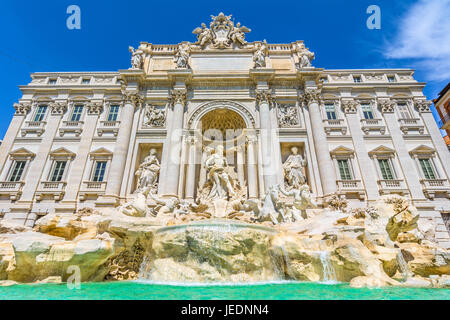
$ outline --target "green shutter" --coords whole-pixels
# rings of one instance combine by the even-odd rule
[[[419,159],[419,162],[421,166],[423,172],[426,179],[436,179],[436,177],[435,175],[429,159]]]

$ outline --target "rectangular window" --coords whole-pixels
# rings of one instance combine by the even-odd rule
[[[406,103],[399,103],[397,104],[398,106],[399,114],[401,119],[410,119],[411,117],[411,115],[409,111]]]
[[[73,110],[71,117],[71,121],[80,121],[83,110],[83,106],[81,105],[76,105]]]
[[[337,160],[341,180],[351,180],[352,178],[351,172],[349,167],[349,163],[348,159],[344,159],[346,160]]]
[[[119,109],[119,106],[117,105],[111,105],[109,109],[108,120],[109,121],[117,121]]]
[[[90,84],[90,79],[83,79],[82,82],[82,84]]]
[[[374,118],[373,111],[371,105],[366,103],[367,104],[361,104],[361,106],[364,118],[367,119],[372,119]]]
[[[55,79],[50,79],[49,82],[50,85],[52,85],[56,84],[57,80]]]
[[[426,179],[436,179],[436,176],[432,167],[430,159],[419,159],[419,162],[423,172]]]
[[[43,121],[47,108],[47,106],[46,105],[42,105],[40,106],[39,106],[35,114],[34,121],[37,122]]]
[[[15,161],[13,165],[13,167],[9,180],[11,182],[17,182],[21,180],[22,176],[26,163],[26,161]]]
[[[393,180],[394,178],[393,170],[392,169],[389,159],[379,159],[378,161],[383,180]]]
[[[361,77],[359,76],[353,76],[353,79],[354,83],[360,83],[361,81]]]
[[[327,104],[326,103],[325,108],[327,119],[332,120],[333,120],[337,119],[336,112],[334,104]]]
[[[96,161],[95,164],[93,176],[92,181],[96,182],[100,182],[104,181],[104,177],[107,163],[106,161]]]
[[[52,172],[50,181],[55,182],[59,182],[62,180],[64,172],[66,167],[67,161],[56,161]]]
[[[388,77],[388,82],[392,83],[395,82],[395,76],[388,76],[387,79]]]

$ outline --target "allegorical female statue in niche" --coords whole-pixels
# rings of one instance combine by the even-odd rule
[[[136,173],[137,178],[138,176],[137,188],[136,192],[141,192],[147,187],[151,189],[156,190],[157,186],[157,182],[160,168],[160,164],[158,159],[156,156],[156,149],[151,148],[149,154],[140,165]]]
[[[301,156],[303,155],[298,154],[298,147],[292,147],[291,150],[292,153],[283,164],[283,169],[285,180],[286,180],[288,189],[293,189],[291,188],[299,189],[302,185],[306,183],[306,177],[304,173],[304,168],[306,165],[306,160]]]

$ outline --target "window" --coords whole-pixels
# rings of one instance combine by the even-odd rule
[[[83,110],[83,106],[81,105],[76,105],[73,110],[71,117],[71,121],[80,121]]]
[[[370,104],[366,103],[365,104],[361,104],[361,106],[364,118],[367,119],[373,119],[374,117],[372,109]]]
[[[408,107],[406,103],[398,103],[397,105],[398,107],[399,115],[401,119],[410,119],[411,117],[411,115],[409,111]]]
[[[35,114],[34,121],[37,122],[43,121],[47,108],[47,106],[46,105],[42,105],[40,106],[39,106]]]
[[[16,182],[20,181],[26,164],[26,161],[14,161],[11,174],[9,178],[9,181],[12,182]]]
[[[354,83],[360,83],[361,81],[361,77],[359,76],[353,76],[353,79]]]
[[[395,76],[388,76],[387,78],[389,83],[394,83],[395,81]]]
[[[336,112],[334,104],[325,104],[325,108],[327,119],[332,120],[333,120],[337,119]]]
[[[92,181],[96,182],[100,182],[104,181],[105,172],[107,163],[106,161],[96,161],[95,164],[92,180]]]
[[[67,161],[56,161],[52,172],[50,181],[55,182],[59,182],[62,180],[64,172],[66,167]]]
[[[337,160],[341,180],[351,180],[352,178],[351,172],[350,171],[348,158],[343,160]]]
[[[48,83],[51,85],[52,85],[56,84],[57,80],[55,79],[50,79]]]
[[[90,79],[82,79],[82,84],[90,84]]]
[[[378,161],[383,180],[393,180],[394,178],[394,176],[390,161],[388,160],[390,159],[378,159]]]
[[[430,159],[419,159],[419,162],[423,172],[425,179],[436,179],[436,176],[433,169]]]
[[[118,114],[119,110],[119,106],[117,105],[111,105],[109,109],[108,120],[109,121],[117,121]]]

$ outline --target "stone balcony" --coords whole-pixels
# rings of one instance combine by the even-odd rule
[[[361,128],[363,132],[367,135],[372,131],[377,131],[382,135],[384,135],[386,131],[386,126],[384,125],[383,124],[381,119],[361,119]]]
[[[24,128],[21,129],[21,136],[24,137],[30,133],[35,134],[39,137],[45,132],[46,121],[26,121],[25,124]]]
[[[324,129],[327,135],[331,135],[332,132],[339,132],[343,135],[346,135],[347,131],[347,127],[344,123],[344,119],[324,119],[323,121]]]
[[[410,119],[402,118],[404,119],[399,119],[400,130],[406,135],[407,134],[411,131],[417,131],[419,135],[420,134],[424,134],[424,126],[419,118]]]
[[[106,189],[107,182],[105,181],[98,182],[92,181],[84,181],[82,184],[81,191],[80,189],[79,197],[80,201],[85,201],[89,196],[93,196],[97,197],[104,194]]]
[[[66,185],[67,183],[63,181],[59,182],[45,181],[41,181],[35,195],[36,200],[39,201],[47,197],[50,197],[56,201],[60,201],[64,197]]]
[[[364,200],[365,198],[365,192],[361,180],[337,180],[336,182],[337,184],[338,194],[352,195],[356,195],[360,200]]]
[[[448,198],[450,198],[450,187],[449,183],[447,179],[421,179],[420,182],[421,182],[423,191],[426,196],[430,199],[434,199],[436,194],[438,193],[443,195]]]
[[[19,199],[22,193],[22,189],[25,183],[21,181],[17,182],[2,181],[4,182],[0,182],[0,195],[4,195],[9,196],[9,197],[11,201],[15,201]]]
[[[97,132],[98,136],[102,136],[105,133],[110,133],[114,136],[116,137],[118,133],[120,125],[120,121],[101,121],[97,129]]]
[[[84,122],[82,121],[63,121],[63,125],[59,130],[59,134],[61,137],[65,135],[67,133],[71,133],[75,135],[77,137],[81,135],[83,129],[82,128],[84,124]]]
[[[385,180],[382,179],[377,181],[379,186],[379,190],[380,194],[389,194],[393,193],[403,195],[408,193],[408,189],[405,184],[404,180],[400,179],[397,179]]]

